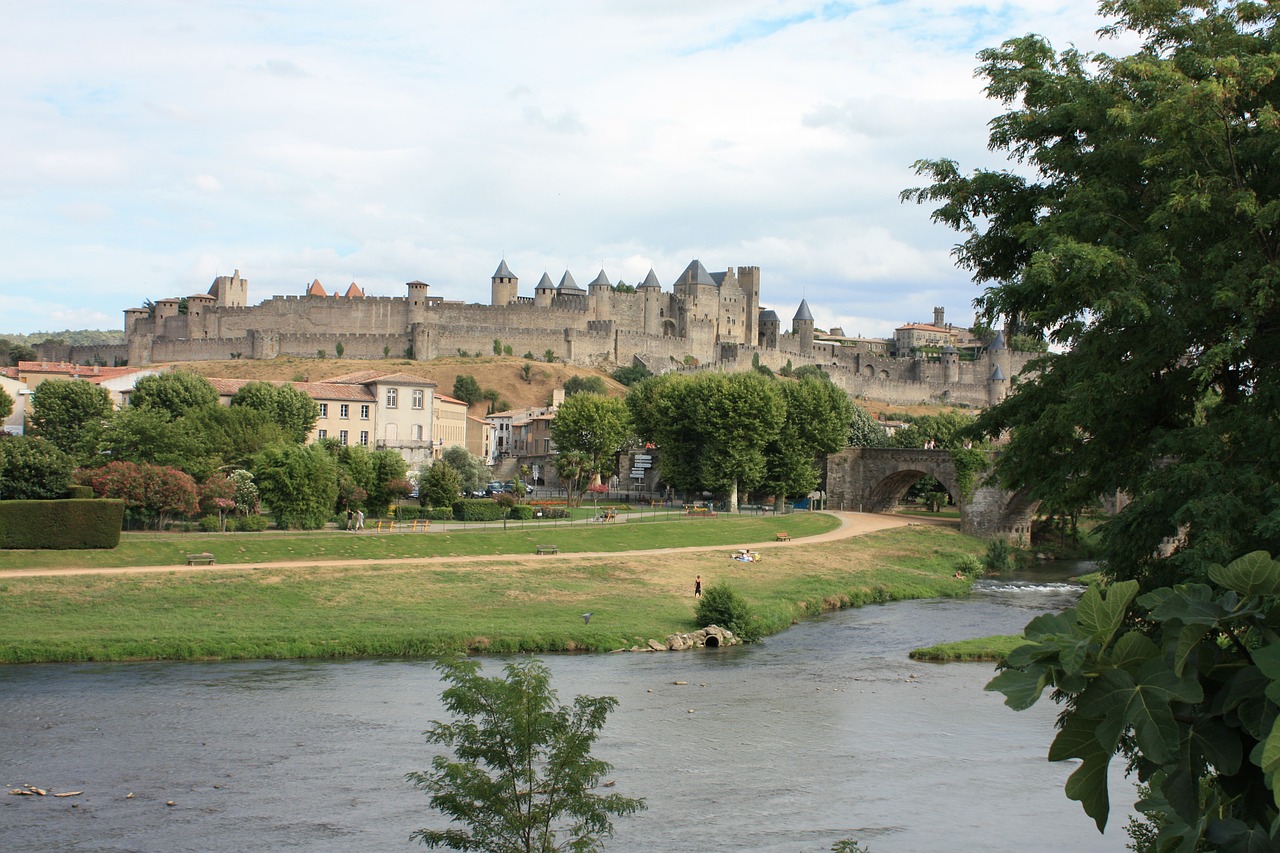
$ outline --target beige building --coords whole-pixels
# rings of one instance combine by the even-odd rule
[[[467,434],[469,423],[468,407],[465,402],[446,395],[434,393],[435,408],[432,433],[433,441],[433,458],[441,458],[444,449],[451,446],[461,445],[467,447]]]
[[[319,406],[319,417],[308,441],[331,438],[343,445],[359,445],[378,450],[393,450],[401,454],[411,467],[430,460],[433,446],[434,382],[405,374],[380,374],[376,372],[363,372],[333,378],[324,382],[272,382],[276,385],[289,384],[311,397]],[[224,405],[229,405],[231,399],[249,380],[211,379]]]
[[[24,433],[26,406],[29,395],[29,390],[26,385],[17,378],[17,368],[8,367],[0,369],[0,388],[13,400],[13,407],[11,413],[0,424],[0,430],[14,435],[20,435]]]

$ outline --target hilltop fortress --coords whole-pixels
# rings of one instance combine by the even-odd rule
[[[158,300],[153,307],[125,309],[126,342],[123,346],[79,347],[37,346],[40,359],[138,366],[160,362],[327,355],[354,358],[410,358],[423,361],[450,355],[488,355],[496,350],[600,368],[641,362],[655,372],[674,369],[748,370],[758,364],[778,370],[786,366],[820,365],[848,393],[905,405],[929,401],[982,407],[1000,400],[1027,356],[1008,352],[1000,335],[985,349],[962,352],[954,344],[960,335],[942,322],[942,309],[935,309],[934,323],[903,326],[897,340],[857,339],[816,331],[808,304],[804,300],[785,331],[777,314],[760,305],[760,267],[742,266],[710,274],[699,260],[692,261],[665,292],[652,269],[639,286],[616,288],[603,270],[583,289],[567,270],[556,284],[545,272],[529,297],[519,295],[519,281],[503,260],[490,278],[490,304],[464,303],[429,295],[429,284],[410,280],[404,297],[369,297],[354,283],[343,292],[328,293],[317,280],[301,296],[277,296],[250,307],[247,280],[238,273],[217,277],[207,293]],[[902,334],[925,335],[923,350]]]

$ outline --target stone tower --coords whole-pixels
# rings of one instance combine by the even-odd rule
[[[507,305],[516,301],[518,292],[518,278],[512,273],[503,259],[491,278],[491,304],[495,306]]]
[[[216,304],[220,307],[247,307],[247,280],[241,277],[237,268],[231,276],[217,276],[207,293],[216,299]]]
[[[780,319],[775,311],[768,309],[759,313],[759,322],[758,345],[763,348],[776,350],[778,346],[778,341],[781,331]]]
[[[738,266],[737,271],[738,284],[743,294],[745,305],[743,316],[745,328],[742,340],[749,345],[754,345],[758,339],[757,320],[759,313],[760,268],[758,266]]]
[[[807,355],[812,352],[814,337],[814,319],[806,300],[803,298],[792,321],[792,332],[797,338],[797,344],[800,352]]]
[[[535,289],[535,307],[540,308],[550,308],[555,291],[555,286],[548,274],[544,272]]]
[[[660,284],[652,267],[637,291],[643,295],[643,330],[646,335],[662,335],[662,300],[663,296]]]
[[[597,277],[588,286],[589,298],[595,320],[612,320],[611,302],[612,284],[602,267]]]
[[[940,328],[945,328],[945,307],[934,307],[933,312],[933,325]]]

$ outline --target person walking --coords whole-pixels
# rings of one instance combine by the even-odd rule
[[[695,582],[694,594],[695,598],[701,598],[702,594],[702,583],[700,575],[696,575]]]
[[[354,514],[353,510],[349,507],[347,511],[347,515],[346,530],[350,531],[354,529]]]
[[[356,522],[354,530],[359,531],[364,529],[364,514],[361,509],[357,509],[355,515]]]

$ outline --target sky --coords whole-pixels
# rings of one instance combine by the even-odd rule
[[[566,269],[584,286],[603,268],[611,281],[638,284],[652,267],[665,290],[695,257],[713,272],[744,265],[761,267],[761,302],[787,320],[806,298],[820,328],[839,326],[849,335],[888,336],[903,322],[931,322],[936,305],[957,325],[970,325],[979,289],[950,257],[959,235],[930,221],[930,208],[898,201],[901,189],[922,185],[911,166],[918,158],[952,158],[964,169],[1006,167],[1003,154],[987,151],[987,122],[1000,111],[974,75],[977,51],[1032,31],[1060,49],[1118,50],[1095,36],[1101,23],[1090,0],[857,0],[825,3],[791,0],[452,2],[149,2],[0,0],[0,333],[122,328],[124,308],[207,291],[215,276],[239,270],[248,280],[250,305],[278,295],[299,295],[316,278],[331,292],[357,282],[370,296],[404,296],[406,281],[421,280],[446,299],[488,303],[490,277],[504,258],[528,297],[544,271],[557,282]]]

